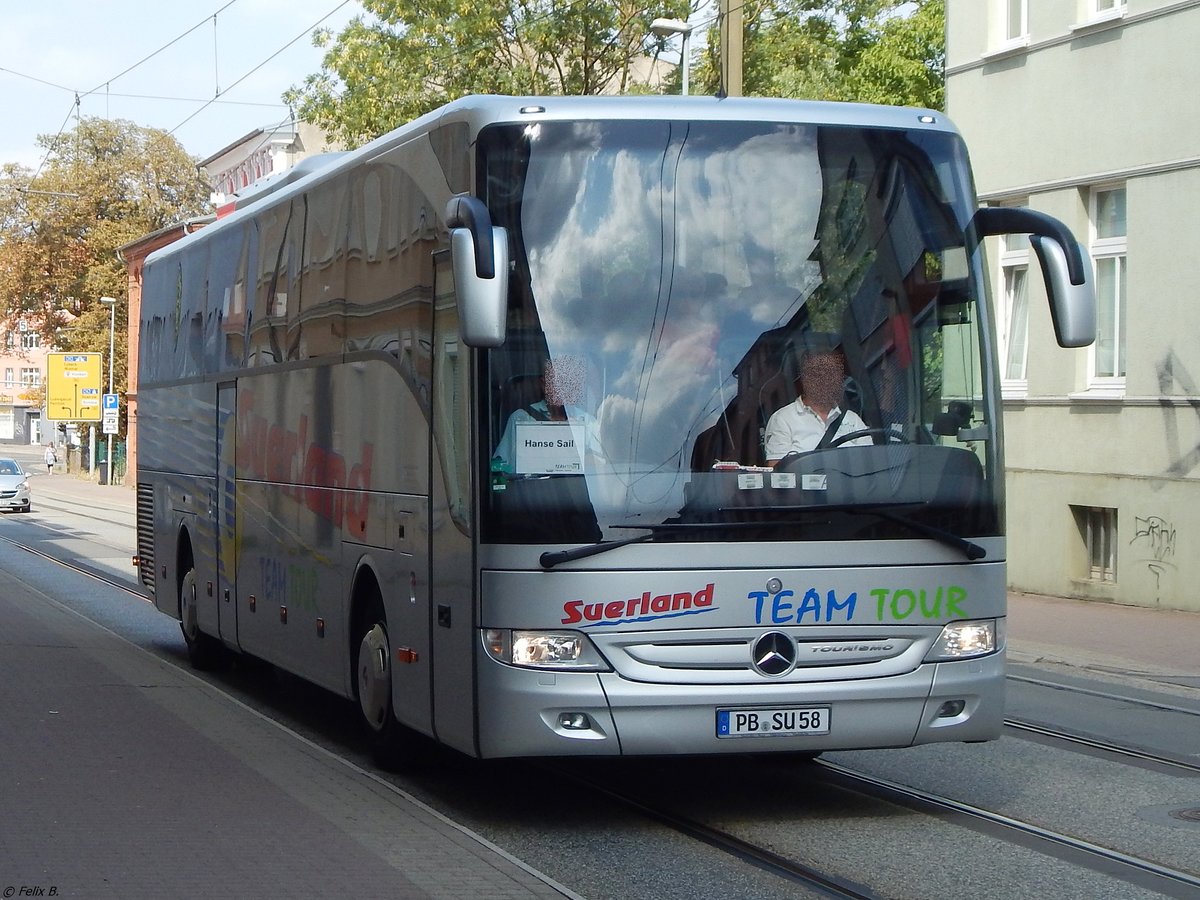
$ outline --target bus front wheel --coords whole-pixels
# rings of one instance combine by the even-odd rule
[[[360,713],[371,739],[373,753],[378,764],[389,769],[401,767],[409,761],[413,736],[396,719],[393,710],[391,656],[386,619],[382,603],[377,597],[372,599],[360,620],[355,663],[355,684]]]

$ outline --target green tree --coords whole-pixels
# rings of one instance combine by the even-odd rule
[[[38,139],[49,154],[38,174],[14,163],[0,166],[0,313],[10,328],[21,322],[40,331],[45,342],[67,351],[108,352],[110,312],[98,299],[103,296],[118,298],[115,318],[116,384],[126,385],[126,322],[128,282],[125,266],[117,257],[117,249],[137,238],[206,211],[210,189],[193,160],[173,137],[160,130],[145,128],[124,120],[82,119],[71,133]]]
[[[346,146],[354,147],[449,101],[470,93],[569,95],[634,92],[639,89],[634,68],[636,61],[662,48],[662,41],[650,34],[650,21],[659,16],[686,18],[691,11],[688,0],[669,0],[649,8],[634,0],[499,0],[493,3],[438,0],[362,0],[369,17],[358,16],[338,36],[324,30],[315,35],[315,43],[326,50],[322,70],[284,95],[302,119],[315,123]]]
[[[743,92],[748,95],[912,105],[940,109],[944,106],[944,0],[750,0],[744,5]],[[716,93],[719,89],[720,54],[719,35],[714,27],[696,65],[697,92]]]

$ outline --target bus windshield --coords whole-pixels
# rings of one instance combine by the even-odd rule
[[[730,541],[912,538],[914,523],[965,537],[1000,533],[995,397],[980,361],[989,339],[979,265],[965,232],[975,207],[964,148],[953,133],[788,123],[615,120],[492,126],[480,134],[479,190],[496,223],[508,229],[512,262],[506,343],[484,353],[478,416],[487,450],[481,457],[481,537],[488,542],[559,544],[626,539],[645,529],[667,540],[703,532]]]

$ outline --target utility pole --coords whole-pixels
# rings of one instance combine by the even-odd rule
[[[743,0],[719,0],[720,39],[721,45],[721,89],[725,96],[742,96],[743,92],[742,78],[743,64]]]

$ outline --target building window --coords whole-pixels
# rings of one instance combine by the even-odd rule
[[[1085,20],[1081,25],[1086,26],[1091,24],[1102,23],[1121,18],[1125,15],[1126,7],[1126,0],[1086,0],[1086,11]]]
[[[984,59],[1002,57],[1017,53],[1029,46],[1028,19],[1028,0],[989,0],[990,18],[988,43],[991,49],[984,54]]]
[[[33,387],[41,384],[42,380],[42,373],[40,368],[21,368],[21,384],[25,387]]]
[[[1112,508],[1071,506],[1083,542],[1086,562],[1085,577],[1092,582],[1115,583],[1117,571],[1117,510]]]
[[[1126,0],[1077,0],[1077,9],[1081,11],[1080,21],[1070,26],[1072,31],[1088,30],[1097,27],[1103,27],[1110,23],[1118,22],[1123,19],[1126,13]]]
[[[5,386],[9,388],[14,387],[14,368],[5,368]]]
[[[1097,303],[1097,338],[1092,350],[1092,387],[1109,387],[1123,389],[1126,371],[1127,246],[1126,205],[1125,187],[1108,187],[1093,190],[1091,198],[1091,214],[1092,232],[1091,251],[1094,266]]]
[[[37,349],[41,344],[40,334],[35,331],[26,331],[21,333],[21,347],[25,350]]]
[[[1003,235],[1000,239],[1000,307],[998,313],[1000,353],[1003,361],[1002,389],[1005,396],[1024,396],[1027,388],[1026,369],[1028,346],[1028,319],[1027,280],[1029,260],[1029,241],[1027,235]]]
[[[1005,18],[1004,25],[1004,35],[1005,43],[1027,42],[1028,36],[1028,0],[1003,0],[1003,9]]]

